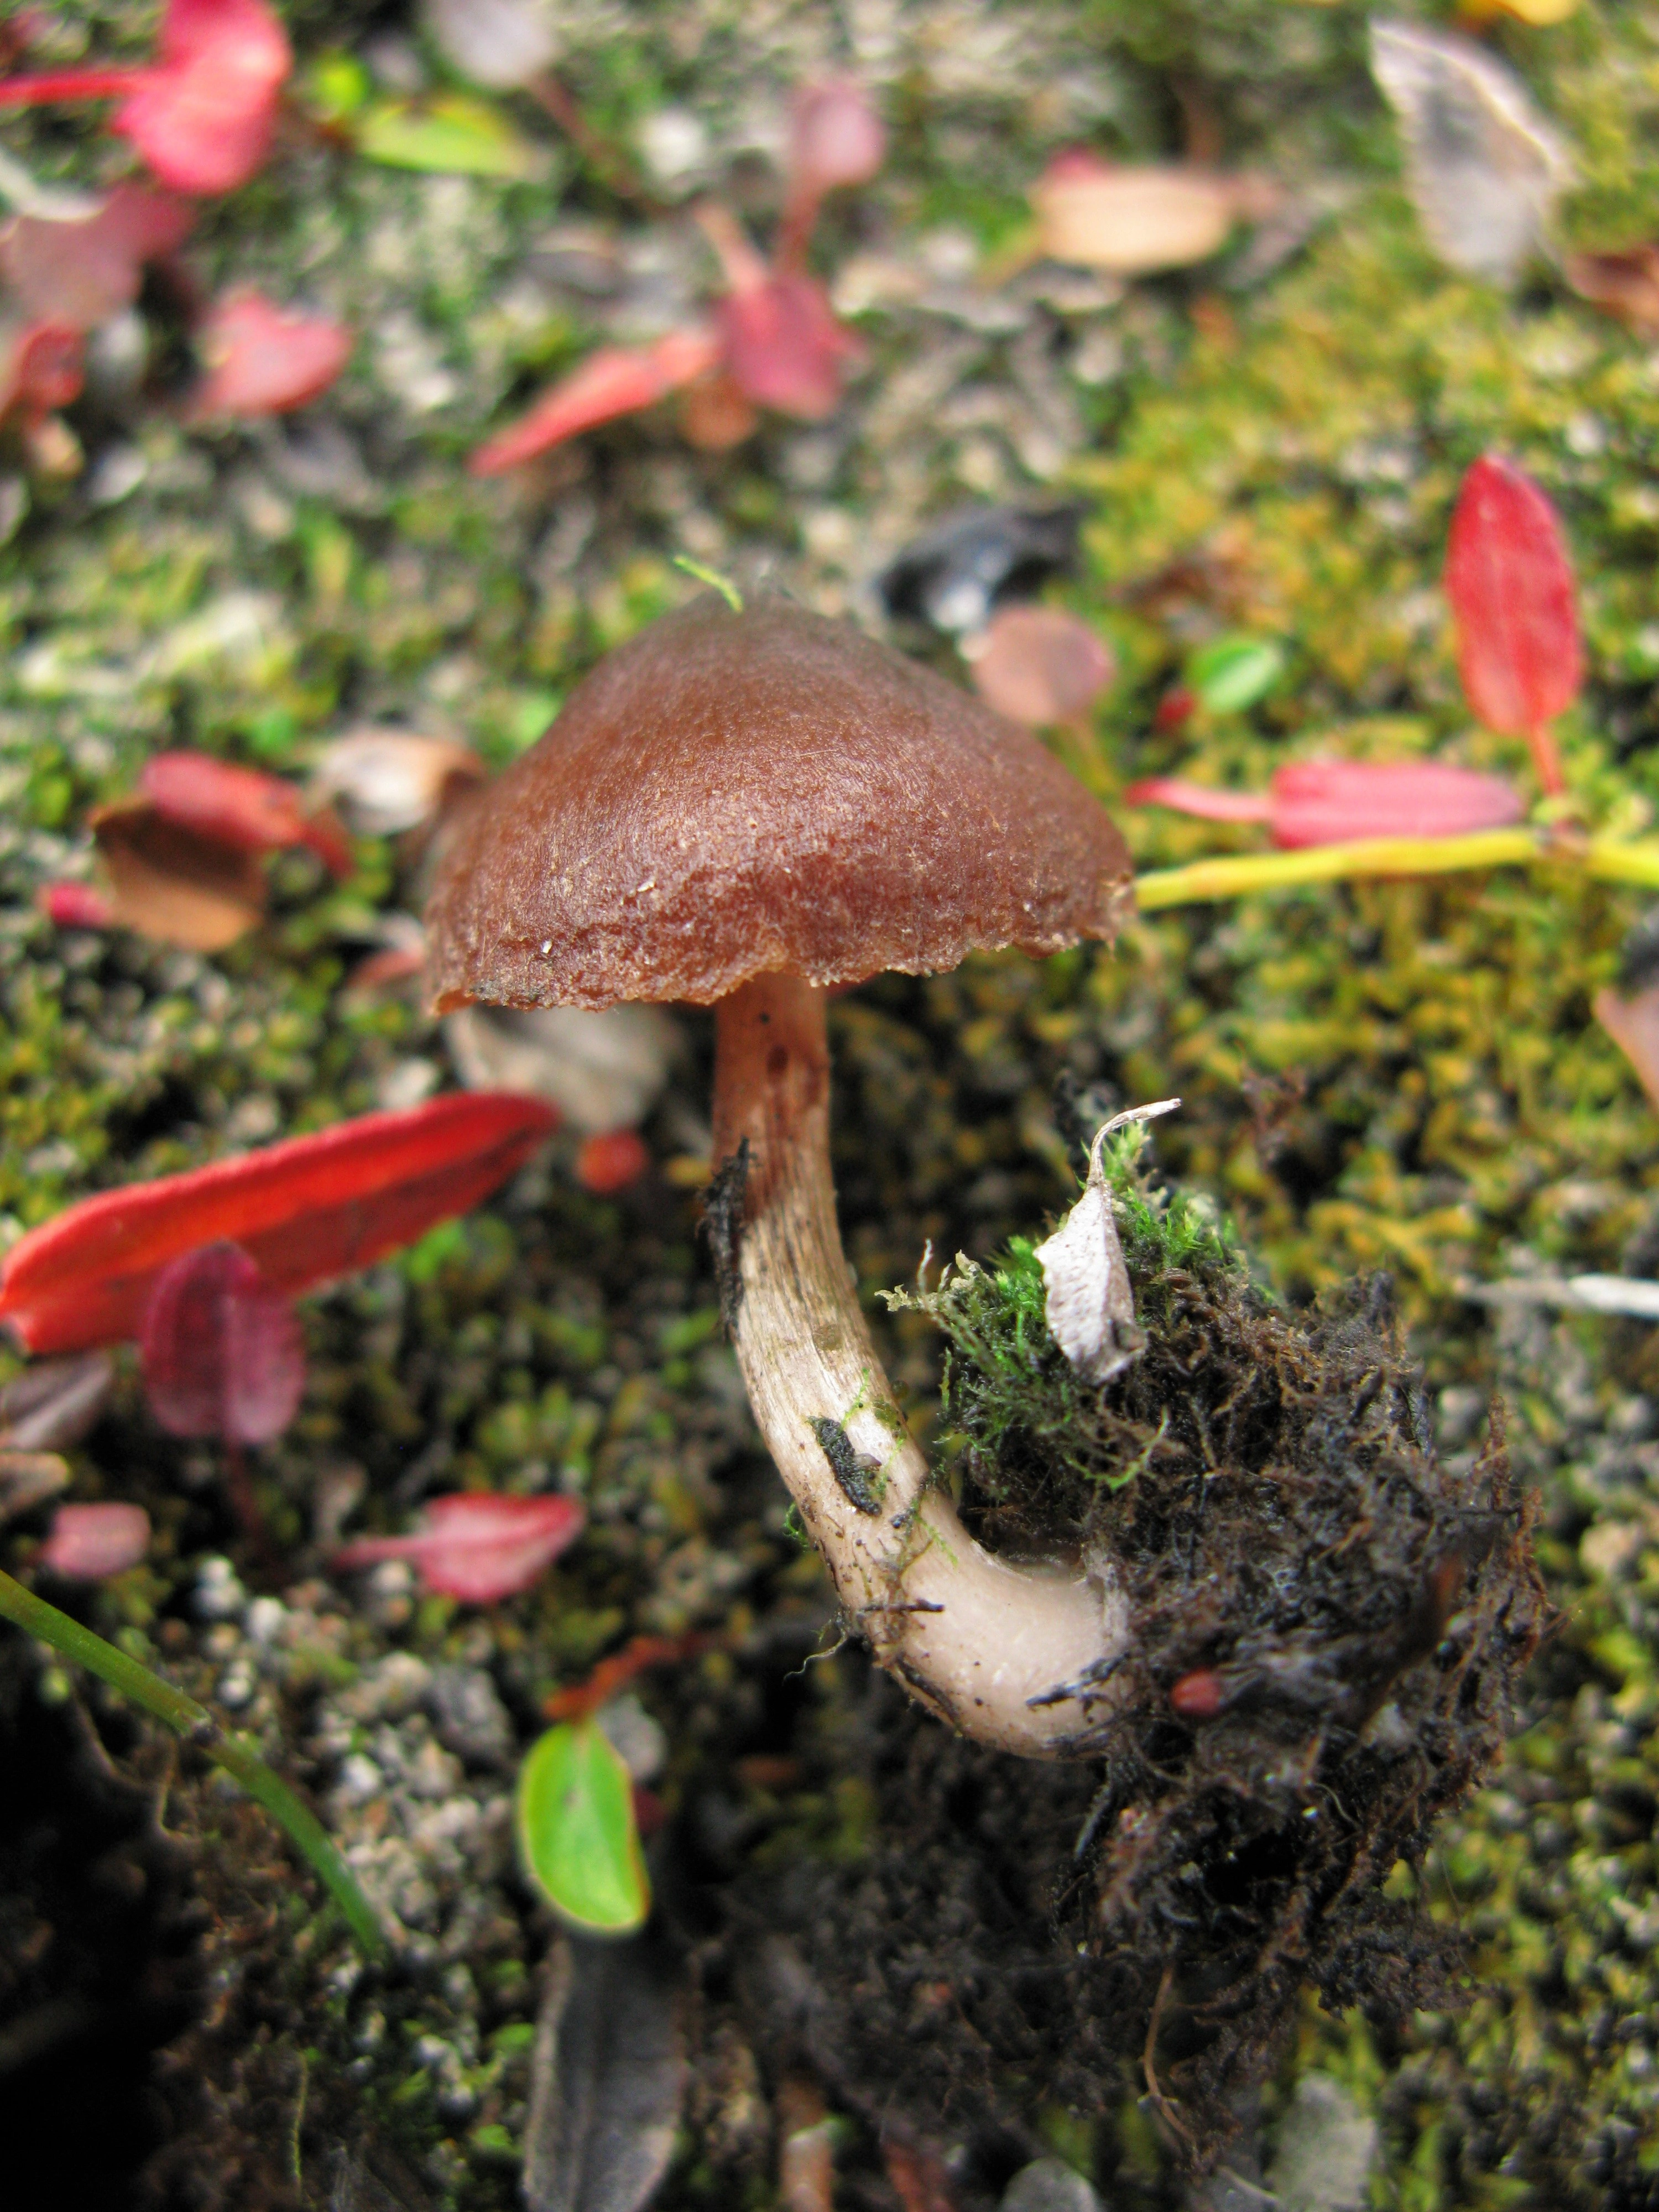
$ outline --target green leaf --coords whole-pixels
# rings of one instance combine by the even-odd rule
[[[341,125],[361,112],[371,95],[372,80],[364,64],[353,55],[340,50],[331,50],[318,57],[299,80],[298,91],[302,104],[321,122]]]
[[[382,100],[364,110],[356,122],[357,149],[369,158],[386,165],[422,171],[525,179],[545,174],[547,155],[522,136],[490,105],[469,94],[441,94],[422,100]]]
[[[591,1718],[557,1725],[544,1734],[528,1753],[520,1771],[516,1807],[521,1856],[532,1880],[562,1918],[589,1935],[624,1935],[642,1926],[650,1909],[650,1892],[635,1819],[631,1778],[619,1754]]]
[[[1238,714],[1255,703],[1275,686],[1285,665],[1285,648],[1276,641],[1234,634],[1218,638],[1197,651],[1188,663],[1186,682],[1204,708],[1215,714]]]

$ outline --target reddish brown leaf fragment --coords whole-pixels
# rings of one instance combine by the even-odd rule
[[[165,817],[142,795],[96,809],[88,818],[110,886],[110,913],[114,922],[155,939],[205,953],[222,950],[254,926],[265,910],[265,882],[257,852],[235,848]]]
[[[216,1437],[228,1443],[252,1445],[269,1442],[288,1427],[298,1408],[305,1382],[305,1346],[297,1316],[288,1298],[270,1286],[248,1255],[234,1243],[222,1239],[174,1260],[157,1274],[146,1301],[139,1352],[147,1402],[161,1427],[183,1437]]]
[[[307,811],[301,789],[280,778],[226,763],[194,750],[175,750],[152,757],[140,774],[139,790],[165,819],[237,850],[257,853],[304,844],[314,849],[335,874],[349,873],[352,860],[341,824],[327,807]]]
[[[497,1093],[450,1094],[407,1111],[370,1115],[202,1169],[91,1197],[22,1238],[0,1268],[0,1312],[33,1352],[73,1350],[137,1337],[152,1282],[172,1260],[223,1237],[241,1245],[274,1288],[291,1297],[363,1267],[417,1238],[436,1223],[468,1210],[517,1170],[557,1121],[544,1102]]]
[[[1528,737],[1545,788],[1556,793],[1563,787],[1559,763],[1548,725],[1577,698],[1584,673],[1573,575],[1556,512],[1546,495],[1517,465],[1490,453],[1474,464],[1464,478],[1450,526],[1445,583],[1457,629],[1460,672],[1468,703],[1479,720],[1491,729]]]

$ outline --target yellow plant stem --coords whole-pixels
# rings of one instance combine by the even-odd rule
[[[1516,828],[1435,838],[1381,838],[1273,853],[1225,856],[1146,873],[1136,878],[1136,902],[1142,913],[1183,904],[1212,902],[1308,884],[1395,877],[1416,877],[1543,861],[1583,867],[1595,879],[1659,888],[1659,840],[1591,839],[1586,843],[1547,830]]]

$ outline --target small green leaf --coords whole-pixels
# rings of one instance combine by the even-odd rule
[[[364,110],[356,121],[356,142],[361,153],[383,164],[422,171],[524,179],[543,176],[547,167],[546,155],[517,131],[493,106],[468,94],[441,94],[422,100],[382,100]]]
[[[337,49],[322,53],[304,73],[297,85],[301,100],[319,121],[339,125],[361,112],[371,95],[372,81],[365,65],[352,54]]]
[[[554,1726],[532,1747],[520,1771],[516,1806],[520,1853],[530,1876],[562,1919],[589,1935],[625,1935],[642,1926],[650,1909],[650,1893],[635,1818],[631,1780],[623,1760],[593,1721],[587,1719]]]
[[[1274,687],[1284,670],[1286,654],[1278,641],[1234,634],[1218,638],[1197,651],[1188,663],[1186,682],[1204,708],[1215,714],[1237,714],[1255,704]]]

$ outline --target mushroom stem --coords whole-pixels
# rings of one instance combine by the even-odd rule
[[[969,1737],[1025,1756],[1060,1757],[1077,1750],[1091,1714],[1114,1695],[1106,1678],[1128,1644],[1127,1606],[1118,1589],[1073,1568],[1014,1565],[989,1555],[967,1534],[949,1499],[929,1486],[929,1466],[907,1429],[860,1308],[837,1229],[829,1151],[830,1073],[823,992],[787,974],[763,974],[719,1003],[714,1107],[716,1159],[730,1160],[747,1141],[733,1343],[757,1420],[830,1571],[844,1612],[915,1697]]]

